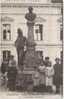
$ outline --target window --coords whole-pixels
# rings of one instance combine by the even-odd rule
[[[36,35],[35,40],[39,40],[37,41],[43,40],[43,25],[41,24],[36,24],[35,27],[35,37]]]
[[[61,13],[63,16],[63,8],[61,8]]]
[[[63,40],[63,27],[61,23],[60,26],[60,40]]]
[[[11,40],[11,25],[9,24],[3,24],[3,30],[2,28],[3,34],[3,40]]]
[[[3,51],[3,60],[9,60],[10,54],[11,56],[11,52],[7,50]]]
[[[61,63],[63,66],[63,51],[60,52]]]

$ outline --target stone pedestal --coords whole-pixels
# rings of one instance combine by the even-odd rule
[[[25,17],[27,20],[28,34],[27,48],[27,50],[24,62],[24,71],[29,71],[33,71],[35,66],[37,66],[37,56],[35,50],[35,45],[36,45],[34,41],[34,23],[36,16],[37,15],[32,12],[33,8],[31,7],[29,7],[29,13],[26,14]],[[27,73],[28,73],[29,72],[27,72]]]

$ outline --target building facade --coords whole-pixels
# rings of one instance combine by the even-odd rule
[[[31,6],[33,7],[34,14],[35,12],[37,16],[35,21],[34,30],[34,39],[37,45],[36,45],[35,49],[39,54],[43,56],[44,59],[47,56],[49,56],[51,61],[54,63],[55,56],[56,57],[57,57],[61,58],[62,54],[62,42],[63,38],[62,33],[63,35],[62,26],[62,3],[60,2],[55,2],[55,0],[5,0],[1,0],[0,5],[1,8],[0,13],[1,17],[0,15],[0,27],[1,25],[0,30],[0,65],[2,61],[6,58],[7,58],[7,60],[11,53],[12,54],[15,56],[16,62],[17,60],[17,54],[16,49],[14,43],[17,37],[17,29],[20,28],[22,29],[23,33],[23,35],[27,37],[27,34],[28,30],[26,22],[25,15],[28,11],[28,7]],[[59,0],[56,0],[57,1]]]

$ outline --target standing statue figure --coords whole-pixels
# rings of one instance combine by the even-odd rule
[[[19,27],[17,31],[18,35],[18,36],[15,42],[16,50],[17,50],[18,60],[18,65],[23,71],[23,62],[25,54],[25,50],[24,49],[26,42],[26,37],[23,36],[23,33],[21,29]]]

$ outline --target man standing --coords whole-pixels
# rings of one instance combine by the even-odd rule
[[[7,85],[7,75],[6,77],[7,73],[8,65],[8,60],[6,59],[4,60],[3,61],[1,65],[1,78],[0,76],[1,80],[1,87],[5,89],[6,89]]]
[[[1,65],[1,73],[4,74],[7,72],[8,64],[8,60],[7,59],[3,60],[3,61]]]
[[[48,64],[50,64],[51,63],[48,56],[46,57],[45,58],[44,63],[47,68]]]
[[[8,87],[10,91],[14,91],[15,90],[16,80],[17,72],[16,65],[16,61],[14,60],[14,56],[12,54],[9,61],[9,65],[7,73],[8,81]]]
[[[54,82],[53,80],[55,87],[56,85],[56,93],[59,93],[60,92],[60,88],[62,75],[62,71],[61,67],[60,60],[59,58],[56,58],[55,61],[56,62],[54,66]]]

